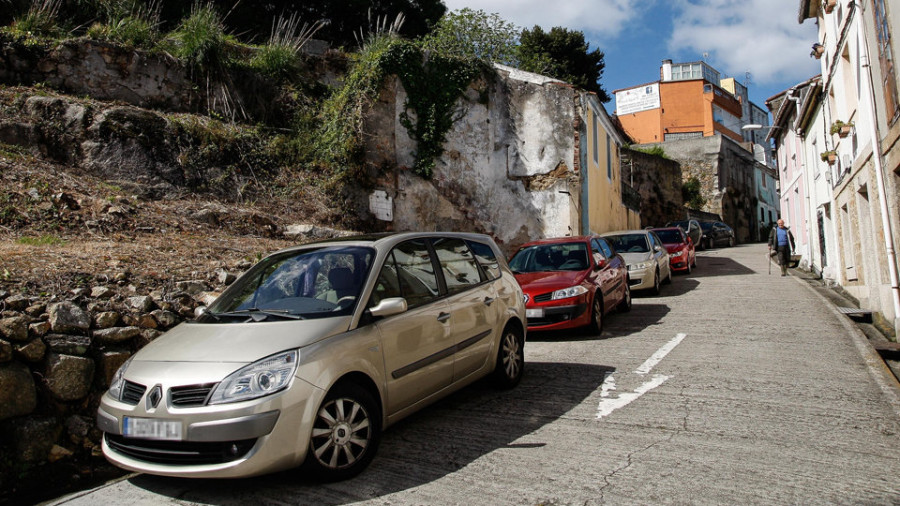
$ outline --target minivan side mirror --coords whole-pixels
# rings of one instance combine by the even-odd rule
[[[377,317],[387,317],[405,312],[408,308],[407,301],[401,297],[384,298],[375,306],[369,309],[370,315]]]

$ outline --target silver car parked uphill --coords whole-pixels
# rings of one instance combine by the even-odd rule
[[[630,230],[628,231],[619,231],[601,234],[626,261],[630,283],[632,290],[648,290],[655,295],[660,294],[660,283],[672,283],[672,275],[668,253],[662,241],[652,230]]]
[[[503,388],[518,384],[524,369],[525,317],[523,295],[497,246],[486,235],[453,233],[406,233],[356,237],[314,243],[277,252],[260,261],[224,292],[195,322],[183,323],[141,349],[118,370],[98,409],[97,424],[104,433],[103,451],[108,460],[122,468],[154,474],[185,477],[246,477],[302,465],[306,471],[324,479],[344,479],[359,473],[374,458],[382,429],[436,400],[488,374]]]

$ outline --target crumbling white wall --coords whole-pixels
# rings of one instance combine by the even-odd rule
[[[431,180],[424,179],[401,167],[412,167],[417,147],[399,121],[405,99],[405,92],[399,84],[392,110],[395,118],[393,132],[378,132],[381,140],[393,139],[398,173],[381,179],[381,184],[394,196],[393,225],[394,230],[455,230],[484,232],[493,236],[506,250],[530,240],[578,233],[580,181],[576,171],[575,120],[575,89],[563,83],[545,77],[499,67],[497,79],[477,81],[458,102],[458,119],[447,136],[444,155],[438,160]]]

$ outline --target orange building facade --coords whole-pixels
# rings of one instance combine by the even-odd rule
[[[615,91],[617,104],[617,117],[626,132],[636,144],[658,143],[670,140],[712,136],[718,133],[740,142],[745,141],[740,128],[746,122],[741,101],[735,95],[707,79],[713,77],[705,75],[692,79],[667,80],[664,70],[663,80],[628,89]]]

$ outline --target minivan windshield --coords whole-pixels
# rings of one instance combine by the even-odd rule
[[[589,269],[589,264],[587,246],[584,242],[544,244],[529,246],[519,250],[510,261],[509,265],[513,272],[518,273],[553,271],[579,271]]]
[[[369,272],[375,252],[372,248],[333,246],[320,248],[289,251],[266,258],[254,266],[209,307],[208,312],[198,321],[206,323],[220,322],[271,321],[344,316],[352,313]]]

